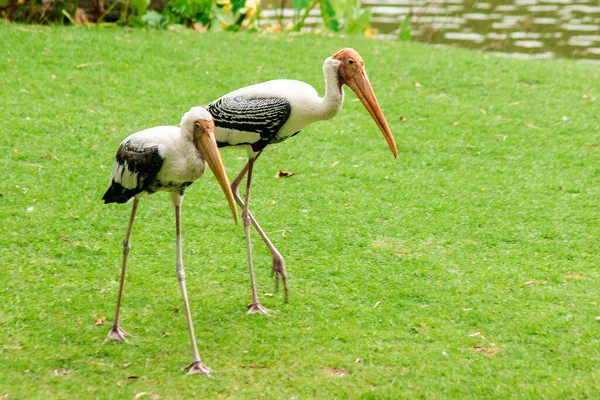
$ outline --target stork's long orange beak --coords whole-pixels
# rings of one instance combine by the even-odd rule
[[[373,119],[381,131],[391,150],[394,156],[397,157],[398,155],[396,144],[388,124],[383,114],[369,80],[364,69],[362,69],[349,76],[346,77],[346,84],[354,91]]]
[[[218,148],[214,134],[214,123],[210,121],[199,120],[195,122],[200,124],[202,128],[198,135],[195,135],[196,145],[202,157],[208,164],[220,185],[226,197],[236,224],[238,223],[238,215],[235,201]]]

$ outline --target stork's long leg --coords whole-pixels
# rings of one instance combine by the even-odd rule
[[[243,211],[242,216],[246,241],[248,265],[252,289],[252,302],[249,307],[248,313],[250,314],[261,313],[269,316],[269,310],[261,305],[258,298],[253,268],[252,251],[250,233],[250,226],[251,220],[248,208],[252,174],[254,163],[258,155],[250,158],[245,169],[247,169],[247,181],[245,198],[245,202],[242,202]],[[238,192],[236,197],[240,197]]]
[[[176,272],[179,282],[184,304],[193,353],[193,362],[187,367],[188,371],[188,375],[195,374],[199,374],[210,375],[211,369],[204,365],[201,361],[197,346],[193,325],[190,307],[187,294],[185,279],[186,278],[183,264],[181,234],[181,204],[184,197],[178,193],[172,193],[171,199],[175,206],[176,232]]]
[[[284,293],[287,300],[288,294],[288,289],[287,276],[284,259],[280,253],[275,247],[262,229],[257,221],[248,209],[248,216],[254,227],[269,249],[271,253],[273,262],[272,267],[272,276],[275,276],[276,289],[279,289],[279,278],[281,276],[284,287]],[[239,206],[243,209],[245,208],[245,203],[240,196],[238,188],[241,181],[248,171],[250,163],[250,159],[235,179],[231,186],[233,194]],[[261,150],[254,158],[252,162],[254,163],[256,159],[262,154]]]
[[[119,326],[119,316],[126,271],[127,260],[130,250],[129,241],[139,200],[138,198],[134,198],[132,209],[126,234],[123,243],[122,266],[119,290],[114,320],[109,332],[104,342],[105,342],[111,339],[127,342],[126,336],[131,336]]]

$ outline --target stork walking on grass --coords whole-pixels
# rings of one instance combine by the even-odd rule
[[[326,85],[325,95],[322,99],[313,87],[304,82],[293,80],[273,80],[238,89],[214,101],[207,106],[215,121],[215,135],[219,147],[236,146],[246,147],[248,155],[248,162],[232,183],[232,190],[237,202],[243,210],[242,218],[246,240],[247,255],[252,288],[252,302],[249,307],[249,313],[257,313],[269,314],[269,310],[259,303],[253,269],[250,233],[250,224],[252,224],[268,247],[273,259],[272,271],[277,285],[282,277],[286,298],[288,293],[287,276],[283,257],[266,235],[248,208],[253,168],[256,160],[268,145],[281,142],[294,135],[313,122],[331,119],[341,110],[344,99],[343,84],[347,85],[354,91],[381,131],[394,156],[398,154],[394,139],[368,79],[362,58],[355,50],[348,48],[339,51],[324,61],[323,70]],[[245,200],[240,196],[238,188],[241,181],[247,173]]]
[[[130,249],[129,241],[135,216],[139,201],[142,196],[160,191],[170,192],[171,201],[175,208],[176,236],[176,271],[184,303],[193,352],[193,362],[188,366],[189,374],[208,374],[211,370],[201,362],[196,342],[185,282],[185,275],[182,256],[181,231],[181,207],[185,189],[204,174],[207,163],[213,172],[226,196],[235,220],[237,224],[237,211],[235,202],[215,140],[213,119],[207,111],[200,107],[194,107],[183,116],[180,127],[172,126],[159,126],[132,134],[122,142],[117,152],[111,175],[108,189],[103,197],[104,203],[125,203],[134,200],[126,234],[123,243],[122,269],[114,321],[105,341],[111,339],[125,341],[129,334],[120,327],[119,315],[126,271],[127,259]]]

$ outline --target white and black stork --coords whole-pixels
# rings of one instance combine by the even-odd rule
[[[185,189],[204,174],[207,163],[213,172],[226,196],[235,220],[237,224],[237,211],[234,199],[218,149],[214,134],[214,123],[211,115],[203,107],[194,107],[183,116],[180,127],[172,126],[161,126],[148,129],[132,134],[120,144],[112,170],[108,189],[103,197],[104,203],[126,203],[133,200],[133,205],[126,234],[123,242],[122,267],[120,283],[114,320],[105,342],[110,339],[125,341],[129,334],[119,326],[119,314],[126,271],[127,259],[130,249],[129,240],[140,197],[160,191],[170,192],[171,201],[175,208],[176,236],[176,271],[184,303],[193,352],[193,362],[188,366],[190,374],[208,374],[212,371],[201,362],[196,342],[186,288],[181,243],[181,207]]]
[[[313,122],[331,119],[341,110],[344,99],[343,84],[349,86],[357,95],[383,134],[394,156],[398,155],[394,139],[369,81],[362,58],[355,50],[346,47],[324,61],[323,70],[326,85],[324,98],[320,97],[315,89],[307,83],[295,80],[273,80],[242,88],[225,95],[209,104],[207,108],[214,118],[216,139],[219,147],[235,146],[247,148],[248,162],[232,183],[232,190],[237,202],[243,210],[243,222],[246,240],[248,262],[252,288],[252,302],[247,312],[269,314],[269,310],[260,304],[257,294],[253,268],[249,226],[251,222],[270,250],[273,261],[272,272],[278,285],[280,275],[283,281],[286,298],[288,293],[287,277],[284,260],[248,209],[248,205],[253,166],[256,160],[268,145],[281,142],[294,135]],[[247,173],[245,200],[241,198],[238,189],[240,182]]]

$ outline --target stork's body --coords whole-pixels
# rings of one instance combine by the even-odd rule
[[[268,310],[261,306],[258,299],[254,278],[249,227],[251,222],[269,248],[273,258],[273,272],[277,283],[280,275],[283,280],[286,296],[288,291],[284,259],[268,238],[248,209],[249,194],[254,163],[267,145],[281,142],[294,135],[310,124],[317,121],[331,119],[341,110],[344,99],[343,84],[348,85],[358,96],[382,132],[394,155],[397,156],[397,149],[392,135],[368,80],[362,59],[353,49],[343,49],[325,60],[323,69],[326,85],[324,97],[320,97],[315,89],[307,83],[294,80],[273,80],[238,89],[210,103],[207,108],[212,115],[216,124],[215,135],[219,147],[242,146],[247,149],[249,160],[232,184],[232,189],[237,202],[243,210],[243,219],[246,239],[248,260],[252,286],[252,302],[248,313],[260,312],[268,315]],[[245,174],[248,174],[244,201],[239,194],[238,187]]]
[[[126,203],[134,197],[140,197],[145,194],[152,194],[158,191],[164,191],[183,194],[186,187],[190,185],[204,174],[206,167],[206,162],[197,154],[197,150],[181,135],[179,126],[158,126],[138,132],[126,138],[121,144],[117,152],[111,175],[111,183],[103,199],[107,203]]]
[[[185,282],[185,274],[183,266],[181,239],[181,206],[185,189],[204,174],[207,163],[212,169],[227,197],[235,218],[237,218],[234,199],[219,155],[214,135],[214,124],[209,113],[201,107],[194,107],[182,118],[181,127],[171,126],[155,127],[132,134],[123,141],[118,149],[112,171],[108,189],[102,199],[107,203],[126,203],[133,200],[133,206],[126,235],[123,244],[123,252],[121,278],[114,320],[107,338],[124,341],[129,334],[119,326],[119,315],[127,263],[127,259],[130,249],[129,240],[140,197],[160,191],[169,192],[175,209],[176,229],[176,271],[182,293],[193,351],[193,361],[189,368],[191,373],[209,374],[210,369],[202,364],[197,348]]]
[[[221,147],[247,145],[252,152],[257,153],[270,144],[279,143],[296,134],[310,124],[317,121],[330,119],[340,112],[344,98],[344,92],[335,82],[327,87],[325,96],[321,98],[315,89],[307,83],[295,80],[285,80],[281,79],[264,82],[237,90],[211,103],[207,108],[215,118],[216,127],[215,132],[217,143]]]

